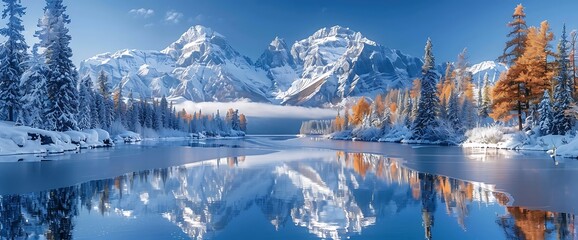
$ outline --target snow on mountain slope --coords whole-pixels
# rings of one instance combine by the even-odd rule
[[[162,89],[167,90],[165,93],[176,87],[175,81],[168,81],[161,86],[157,85],[160,81],[152,81],[156,78],[159,78],[172,71],[175,66],[175,61],[165,54],[155,51],[131,50],[122,50],[117,52],[100,54],[86,60],[82,61],[79,70],[80,76],[90,75],[95,84],[100,71],[104,71],[108,76],[112,87],[117,88],[122,81],[123,89],[131,89],[136,97],[143,97],[147,98],[160,95],[153,95],[153,89]]]
[[[118,52],[101,54],[81,62],[80,72],[81,76],[88,74],[96,81],[99,71],[106,71],[110,77],[112,85],[117,88],[122,81],[123,89],[131,89],[137,97],[160,97],[164,95],[176,97],[182,97],[195,101],[234,101],[240,99],[246,99],[258,102],[268,102],[269,94],[272,83],[266,76],[266,72],[260,69],[255,68],[250,60],[237,52],[228,44],[223,36],[206,27],[200,26],[193,26],[176,41],[161,51],[122,50]]]
[[[386,48],[364,37],[358,32],[339,26],[324,28],[316,32],[310,37],[295,43],[291,49],[291,54],[295,61],[299,78],[294,81],[288,90],[277,95],[277,99],[282,99],[282,103],[293,105],[319,106],[329,103],[336,103],[349,96],[375,95],[391,88],[398,88],[407,87],[413,78],[419,76],[422,63],[420,59],[407,56],[399,51]]]
[[[373,96],[391,89],[408,87],[414,78],[419,77],[422,62],[419,58],[408,56],[397,50],[386,48],[366,38],[362,34],[340,26],[320,29],[311,36],[288,46],[281,38],[275,38],[255,63],[232,48],[223,35],[203,26],[194,26],[189,29],[177,40],[161,51],[123,50],[113,53],[101,54],[83,61],[80,67],[80,76],[89,74],[95,82],[100,71],[105,71],[111,78],[112,87],[118,88],[121,84],[125,91],[131,90],[136,97],[160,97],[164,95],[174,98],[183,98],[197,102],[225,102],[242,100],[279,103],[287,105],[322,106],[334,104],[350,96]]]
[[[473,75],[473,83],[477,86],[481,86],[483,83],[483,79],[486,73],[488,76],[489,82],[493,85],[499,78],[501,73],[507,71],[508,67],[505,64],[493,61],[484,61],[467,68]]]
[[[270,44],[265,51],[255,63],[256,67],[261,68],[267,71],[267,76],[274,81],[276,91],[282,92],[287,90],[298,77],[295,60],[291,54],[290,50],[284,40],[276,37]]]
[[[225,38],[221,35],[208,28],[197,25],[191,28],[186,32],[175,42],[161,52],[167,54],[176,60],[177,66],[175,70],[177,78],[183,81],[189,81],[191,80],[200,82],[203,87],[204,98],[198,100],[209,101],[232,101],[244,98],[260,102],[268,102],[269,92],[272,84],[270,80],[265,76],[265,72],[255,68],[249,58],[243,56],[236,51],[227,43]],[[179,86],[180,89],[187,89],[183,86]]]

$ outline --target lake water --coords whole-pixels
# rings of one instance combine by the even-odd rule
[[[471,150],[454,147],[414,146],[394,144],[330,141],[311,138],[271,137],[249,137],[245,139],[192,142],[166,142],[119,146],[114,149],[99,149],[76,154],[42,157],[27,157],[19,163],[21,156],[5,157],[0,164],[0,238],[61,239],[368,239],[578,239],[574,215],[577,209],[578,161],[568,159],[555,162],[544,153],[528,153],[488,150]]]

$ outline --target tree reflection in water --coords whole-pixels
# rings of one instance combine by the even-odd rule
[[[244,157],[220,159],[176,167],[135,172],[109,179],[87,182],[79,185],[46,191],[21,195],[0,196],[0,237],[4,239],[30,238],[69,239],[73,237],[76,219],[84,209],[88,214],[115,215],[132,218],[147,214],[159,215],[181,228],[184,233],[193,238],[210,238],[226,228],[230,222],[251,208],[257,208],[277,232],[289,226],[297,226],[320,238],[344,238],[351,235],[361,235],[364,229],[377,224],[381,219],[398,214],[406,209],[420,209],[423,237],[429,239],[436,237],[435,223],[441,213],[450,216],[463,231],[468,230],[467,221],[471,208],[482,203],[505,206],[506,212],[496,217],[497,227],[503,229],[505,238],[540,239],[548,238],[567,239],[575,237],[574,215],[506,206],[512,201],[508,195],[494,190],[493,186],[475,182],[470,182],[414,171],[403,166],[400,160],[372,154],[338,152],[329,159],[310,161],[276,162],[257,167],[245,166],[251,160]]]

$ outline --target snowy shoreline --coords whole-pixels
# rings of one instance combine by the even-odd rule
[[[24,126],[18,126],[11,122],[0,122],[0,156],[24,155],[29,154],[56,154],[73,151],[80,149],[106,147],[115,145],[107,132],[101,129],[89,129],[82,131],[72,131],[60,132],[50,131]]]
[[[538,136],[521,132],[498,126],[490,126],[492,127],[477,128],[466,133],[466,138],[462,143],[442,142],[415,141],[404,139],[403,135],[394,138],[388,137],[375,137],[366,138],[370,135],[361,133],[362,137],[354,136],[353,131],[344,131],[330,134],[320,135],[313,135],[331,140],[352,141],[375,142],[381,142],[407,144],[435,145],[442,146],[460,146],[464,148],[481,148],[498,149],[518,151],[541,151],[552,156],[559,156],[565,158],[578,158],[578,138],[569,134],[567,135],[554,135]],[[301,136],[310,136],[305,134]]]
[[[50,131],[24,126],[19,126],[12,122],[0,122],[0,157],[4,157],[26,155],[33,155],[40,156],[79,151],[81,149],[87,149],[113,147],[117,144],[131,143],[135,143],[143,141],[173,141],[196,140],[219,139],[236,139],[244,137],[244,133],[238,132],[233,133],[234,136],[210,136],[200,133],[194,134],[187,136],[162,136],[142,138],[140,134],[128,131],[112,136],[106,131],[102,129],[89,129],[81,131],[70,131],[62,132]]]

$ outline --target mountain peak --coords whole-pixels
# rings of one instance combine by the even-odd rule
[[[190,28],[176,41],[160,52],[168,55],[172,58],[176,60],[177,65],[182,66],[189,66],[193,61],[204,62],[211,62],[219,64],[227,59],[240,56],[240,54],[233,50],[231,46],[227,42],[224,36],[214,31],[210,28],[199,25],[195,25]]]
[[[286,42],[284,41],[285,40],[276,36],[273,41],[269,44],[269,48],[270,50],[274,50],[278,51],[288,49],[287,46]]]
[[[472,73],[474,82],[478,84],[481,84],[485,75],[488,75],[490,83],[493,83],[497,81],[501,73],[502,73],[508,70],[508,68],[505,64],[493,61],[483,61],[479,63],[471,66],[467,69]]]
[[[354,31],[347,27],[343,27],[338,25],[334,25],[336,26],[322,28],[315,32],[311,37],[314,39],[319,39],[331,37],[345,38],[348,39],[360,40],[365,39],[360,32],[358,32]]]
[[[187,42],[192,42],[196,40],[203,39],[210,39],[214,37],[225,38],[224,36],[218,33],[211,29],[211,28],[200,25],[195,25],[191,27],[184,33],[183,33],[179,39],[180,40]]]

